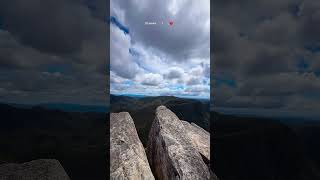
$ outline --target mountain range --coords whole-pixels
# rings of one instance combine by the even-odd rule
[[[204,100],[192,99],[181,98],[173,96],[141,97],[136,97],[122,96],[110,95],[110,111],[115,113],[120,112],[129,112],[133,119],[139,135],[140,139],[145,146],[146,144],[150,128],[155,116],[154,112],[158,106],[163,105],[167,107],[173,111],[177,115],[179,119],[190,122],[193,122],[209,132],[210,112],[209,101]]]

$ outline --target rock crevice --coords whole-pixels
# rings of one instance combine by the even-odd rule
[[[110,167],[110,179],[119,180],[119,179],[128,180],[153,180],[154,178],[149,165],[143,146],[139,138],[133,121],[129,113],[125,112],[119,113],[111,113],[110,118]]]
[[[210,161],[210,134],[206,131],[200,127],[193,123],[190,123],[186,121],[183,121],[181,120],[186,130],[187,134],[191,140],[191,141],[193,145],[198,151],[198,152],[208,160]]]
[[[216,176],[211,172],[205,161],[210,161],[210,134],[199,126],[189,122],[180,120],[173,112],[164,106],[159,106],[156,110],[154,119],[149,134],[146,153],[140,141],[133,121],[129,113],[125,112],[117,113],[111,113],[110,118],[110,128],[111,142],[110,146],[111,164],[110,168],[111,172],[111,179],[133,179],[138,180],[142,179],[175,180],[217,180]]]
[[[155,117],[150,131],[147,149],[147,155],[154,173],[157,178],[165,180],[174,179],[180,179],[201,180],[210,179],[210,172],[207,166],[203,161],[201,156],[198,151],[194,146],[191,139],[188,135],[188,130],[184,126],[183,122],[170,110],[163,106],[159,106],[156,110]]]

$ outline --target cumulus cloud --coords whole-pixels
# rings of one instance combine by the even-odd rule
[[[156,86],[160,85],[161,84],[163,79],[161,75],[157,74],[148,73],[150,74],[145,74],[142,82],[143,85]]]
[[[201,79],[200,79],[196,77],[192,77],[187,81],[187,85],[195,85],[202,84]]]
[[[106,57],[107,47],[107,37],[108,29],[105,22],[106,2],[98,0],[90,5],[86,2],[81,0],[66,1],[64,0],[43,0],[45,1],[32,0],[27,2],[22,0],[0,1],[0,57],[1,71],[0,86],[2,90],[2,94],[6,92],[0,99],[4,102],[27,103],[33,104],[51,102],[58,102],[88,104],[99,104],[106,105],[106,82],[108,78],[106,71],[108,60]]]
[[[165,74],[165,78],[170,79],[178,79],[182,77],[183,77],[184,73],[184,70],[182,68],[174,67],[175,68],[170,68],[168,72]]]
[[[231,1],[214,1],[211,11],[213,12],[212,22],[213,42],[212,46],[213,50],[213,63],[212,74],[214,84],[212,84],[213,92],[214,105],[218,107],[233,107],[287,109],[314,109],[318,107],[315,103],[320,97],[317,92],[320,90],[319,81],[319,64],[317,60],[319,52],[319,40],[318,26],[320,22],[318,16],[320,7],[318,2],[307,0],[279,1],[266,1],[262,0],[254,1]],[[307,106],[307,101],[314,105]],[[298,102],[302,102],[299,107]]]
[[[110,73],[125,79],[124,81],[115,81],[120,78],[112,78],[111,89],[111,93],[124,94],[131,94],[129,93],[152,95],[166,95],[187,96],[202,97],[209,98],[209,73],[210,65],[209,54],[210,46],[209,42],[210,38],[210,13],[209,9],[210,2],[207,0],[195,3],[194,1],[179,1],[164,1],[160,2],[138,1],[123,2],[121,1],[111,1],[111,17],[114,22],[110,24],[111,32],[111,66]],[[153,22],[157,22],[157,25],[144,25],[145,21]],[[192,86],[201,85],[207,87],[200,90]],[[167,22],[174,21],[174,26],[170,27]]]
[[[135,58],[129,53],[130,43],[131,40],[129,35],[127,35],[121,30],[113,25],[110,28],[110,34],[111,32],[110,41],[110,59],[111,57],[110,66],[111,70],[121,77],[130,79],[135,77],[135,76],[139,70],[139,66],[131,59]]]
[[[132,37],[146,46],[150,46],[165,52],[172,60],[179,61],[183,61],[193,56],[207,56],[209,53],[209,36],[210,20],[209,16],[210,12],[210,2],[207,0],[199,2],[195,2],[191,0],[179,0],[175,1],[163,1],[159,2],[143,1],[139,1],[121,2],[111,1],[111,6],[120,7],[124,12],[124,24],[127,24],[132,30]],[[155,21],[159,22],[163,21],[166,25],[169,20],[174,20],[174,29],[167,26],[152,26],[146,27],[142,25],[145,21]],[[115,14],[116,15],[121,13],[113,11],[111,15]]]

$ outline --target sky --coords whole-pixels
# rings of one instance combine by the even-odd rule
[[[300,111],[308,112],[320,110],[320,1],[306,0],[258,0],[254,1],[244,0],[217,0],[212,2],[211,16],[212,31],[211,29],[212,39],[211,45],[212,53],[211,71],[212,77],[211,82],[212,88],[211,95],[214,107],[241,108],[252,109],[256,108],[260,109]]]
[[[133,94],[155,96],[168,95],[209,99],[210,95],[210,0],[195,1],[191,0],[171,0],[157,1],[139,0],[125,1],[111,0],[110,9],[110,92],[113,94]],[[164,25],[160,24],[154,25],[145,25],[146,20],[148,22],[159,22],[163,21]],[[172,27],[167,24],[170,20],[175,24]]]
[[[0,102],[6,102],[24,104],[53,103],[69,103],[82,104],[105,105],[107,100],[107,88],[108,80],[107,71],[109,62],[107,53],[109,40],[107,36],[109,32],[107,26],[105,19],[107,12],[107,1],[102,0],[11,0],[9,1],[0,1]]]
[[[177,95],[208,97],[211,89],[211,99],[215,107],[257,109],[255,108],[301,111],[318,111],[320,107],[320,1],[308,0],[258,0],[254,1],[244,0],[219,0],[211,1],[211,11],[209,7],[209,1],[165,1],[150,2],[146,0],[118,1],[111,1],[110,15],[105,0],[12,0],[8,1],[0,1],[0,102],[23,103],[21,104],[56,102],[83,104],[107,104],[110,78],[111,92],[120,94]],[[145,26],[144,21],[161,20],[174,20],[174,26]],[[107,39],[110,29],[111,39]],[[109,44],[112,51],[109,55]],[[211,74],[211,84],[208,78]]]

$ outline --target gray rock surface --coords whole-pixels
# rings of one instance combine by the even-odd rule
[[[52,159],[41,159],[37,160],[32,161],[19,164],[13,163],[1,164],[0,167],[0,180],[70,180],[67,174],[64,169],[59,162],[59,161]]]
[[[190,123],[186,121],[181,120],[183,124],[186,129],[187,133],[193,144],[193,145],[204,158],[202,159],[206,158],[206,161],[204,162],[209,162],[210,160],[210,133],[205,130],[199,126],[193,123]],[[211,179],[215,180],[219,180],[217,176],[210,170],[210,167],[209,168],[211,176]],[[206,164],[209,166],[211,165],[210,164]]]
[[[207,166],[203,161],[201,156],[198,151],[194,146],[183,124],[173,112],[164,106],[159,106],[156,110],[155,118],[152,125],[149,135],[147,151],[147,155],[149,159],[150,164],[156,177],[161,180],[202,180],[211,179],[209,170]]]
[[[190,124],[189,122],[181,120],[186,130],[188,135],[192,142],[194,146],[198,151],[200,153],[209,160],[210,160],[210,134],[206,131],[200,127],[193,123]]]
[[[154,178],[149,165],[144,148],[138,136],[133,120],[128,112],[122,112],[118,113],[111,113],[110,116],[110,179],[119,180],[153,180]]]

